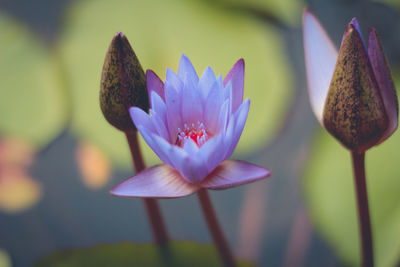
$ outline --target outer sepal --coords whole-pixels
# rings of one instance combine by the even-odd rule
[[[392,135],[398,126],[398,101],[394,85],[389,67],[376,31],[372,28],[370,31],[368,46],[368,53],[371,64],[373,70],[378,84],[380,88],[382,98],[384,103],[385,109],[387,115],[389,120],[389,124],[387,129],[379,142],[380,143],[382,142]]]

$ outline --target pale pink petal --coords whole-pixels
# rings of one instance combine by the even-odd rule
[[[111,190],[111,194],[118,196],[149,198],[174,198],[186,196],[194,193],[199,189],[197,185],[186,182],[176,170],[167,165],[156,165],[141,172],[120,184]]]
[[[305,9],[303,13],[303,38],[308,86],[311,106],[318,120],[322,124],[322,116],[325,102],[330,83],[334,70],[338,54],[337,50],[328,36],[324,29],[319,22],[311,12]]]
[[[146,73],[146,78],[148,93],[149,99],[151,99],[151,93],[154,92],[156,92],[165,102],[164,85],[161,79],[151,70],[147,70]]]
[[[390,70],[379,39],[375,31],[375,29],[371,29],[369,37],[368,52],[369,57],[376,79],[380,89],[382,98],[384,103],[385,109],[389,119],[389,126],[379,143],[386,139],[394,133],[398,126],[398,102],[396,93]]]
[[[244,77],[244,65],[245,67],[244,59],[239,59],[234,65],[230,71],[226,76],[223,82],[224,86],[226,86],[230,80],[232,83],[233,97],[232,102],[233,104],[232,109],[234,113],[238,107],[239,107],[243,100]]]
[[[263,168],[243,161],[231,160],[227,160],[218,165],[217,167],[212,173],[208,175],[206,179],[200,183],[200,186],[204,188],[218,190],[225,189],[256,181],[270,176],[270,172]]]
[[[183,80],[184,80],[187,74],[188,75],[189,75],[192,80],[197,84],[199,81],[198,75],[197,74],[192,64],[188,58],[185,54],[183,54],[180,61],[178,69],[178,75],[182,81]]]

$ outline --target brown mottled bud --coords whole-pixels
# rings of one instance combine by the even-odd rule
[[[103,68],[102,75],[100,93],[100,107],[107,121],[115,127],[125,132],[137,130],[129,114],[129,107],[134,106],[139,107],[147,112],[149,108],[149,103],[146,85],[146,79],[145,74],[135,54],[126,37],[121,33],[117,33],[111,43],[107,52]]]
[[[323,123],[326,129],[346,147],[352,151],[361,153],[378,143],[385,133],[389,125],[389,119],[387,115],[379,87],[370,62],[366,49],[360,36],[354,25],[349,24],[342,42],[333,76],[330,85],[323,112]]]

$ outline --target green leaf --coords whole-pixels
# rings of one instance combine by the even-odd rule
[[[355,192],[351,162],[350,152],[346,150],[331,136],[325,132],[319,135],[311,153],[311,157],[304,175],[303,187],[311,216],[315,226],[343,261],[354,266],[360,266],[360,254],[359,239]],[[400,134],[398,130],[392,137],[382,144],[367,151],[366,156],[366,164],[367,186],[373,233],[376,266],[381,267],[394,266],[400,258],[400,197],[399,190],[400,186],[398,158],[400,143]]]
[[[391,7],[400,11],[400,2],[397,0],[373,0],[373,2],[376,2],[385,4]]]
[[[121,267],[126,266],[177,266],[191,266],[195,267],[212,266],[221,266],[221,262],[218,254],[214,246],[210,244],[201,244],[185,241],[174,241],[167,247],[160,248],[152,244],[135,244],[127,242],[117,244],[99,245],[89,248],[55,252],[39,260],[35,265],[37,267],[57,267],[90,266],[117,266]],[[239,266],[254,266],[251,262],[239,261]]]
[[[66,120],[66,116],[63,95],[58,78],[56,65],[48,50],[30,31],[5,14],[0,13],[0,78],[1,82],[0,97],[0,134],[20,137],[39,147],[44,146],[57,135],[65,124]]]
[[[282,0],[276,1],[254,0],[218,0],[229,6],[235,6],[241,8],[250,8],[259,12],[266,12],[266,14],[274,16],[289,24],[294,26],[299,24],[301,20],[302,9],[305,5],[304,0]],[[213,1],[209,1],[210,3]]]
[[[65,31],[60,43],[62,55],[73,95],[74,108],[73,127],[75,133],[82,138],[91,140],[110,156],[113,161],[121,165],[130,163],[127,144],[122,134],[107,123],[101,113],[99,106],[99,89],[102,66],[107,48],[116,31],[122,31],[128,38],[143,67],[153,69],[164,80],[167,66],[176,71],[182,53],[186,53],[200,74],[209,64],[216,73],[225,76],[236,61],[243,56],[246,62],[245,96],[252,100],[248,121],[239,145],[239,153],[244,154],[258,148],[274,134],[281,123],[287,104],[292,77],[284,52],[281,38],[274,28],[246,16],[216,8],[201,1],[170,0],[142,1],[101,1],[76,1],[67,18]],[[157,162],[155,155],[147,146],[143,144],[146,163],[151,164]]]
[[[0,266],[3,267],[11,267],[12,265],[11,260],[9,255],[5,250],[1,249],[0,250]]]

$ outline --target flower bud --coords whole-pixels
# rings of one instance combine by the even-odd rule
[[[389,126],[389,120],[378,84],[365,47],[360,35],[354,25],[350,23],[347,28],[342,42],[334,72],[325,103],[323,114],[323,123],[326,129],[346,147],[352,151],[360,153],[377,144],[385,134]]]
[[[115,127],[125,132],[132,131],[136,131],[136,127],[133,123],[129,113],[129,108],[135,106],[140,108],[147,112],[149,108],[149,103],[146,85],[146,79],[145,74],[128,40],[123,34],[119,32],[114,37],[108,49],[103,67],[100,92],[100,107],[107,121]]]

